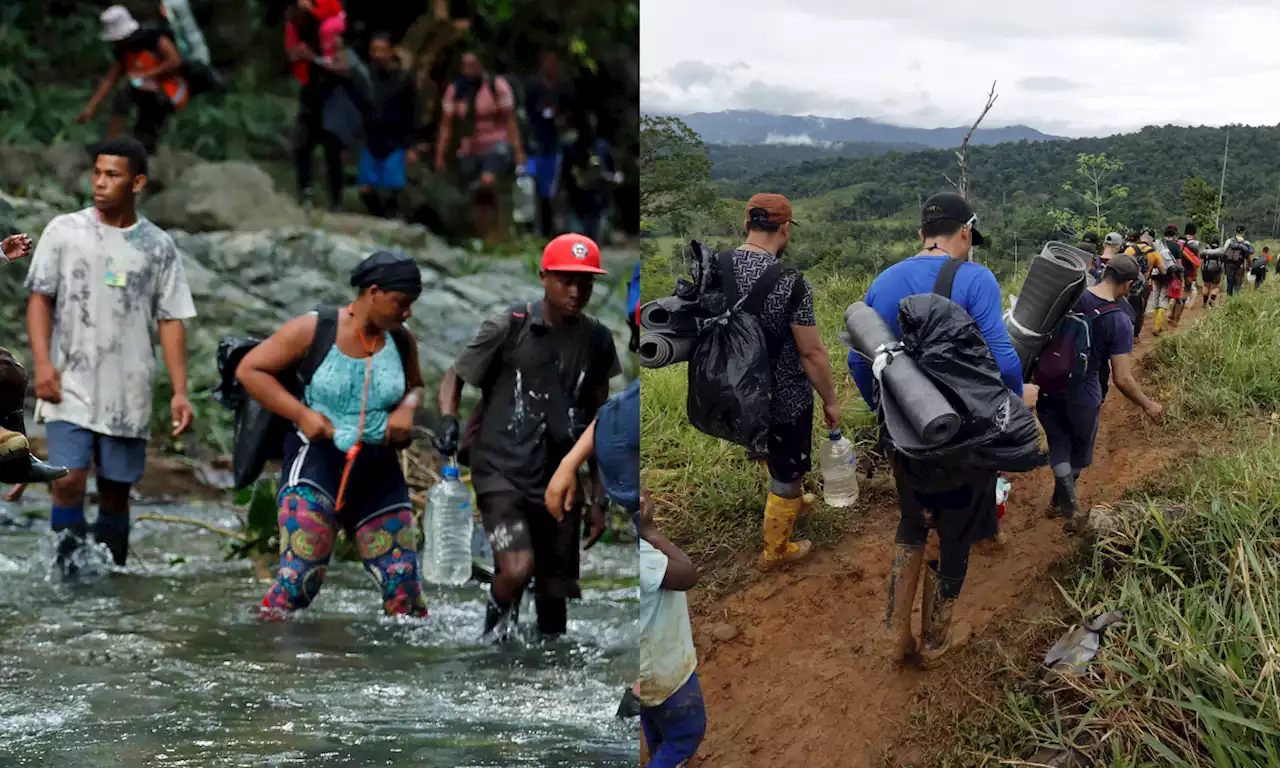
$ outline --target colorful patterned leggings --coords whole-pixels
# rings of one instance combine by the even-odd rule
[[[325,576],[338,529],[337,514],[330,499],[310,485],[295,485],[282,491],[279,518],[281,556],[275,582],[262,601],[263,610],[288,612],[309,606],[319,592]],[[359,525],[355,532],[355,541],[365,568],[382,591],[384,611],[390,615],[426,616],[427,612],[418,575],[417,534],[410,508],[400,508],[370,518]]]

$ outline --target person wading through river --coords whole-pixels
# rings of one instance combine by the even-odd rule
[[[1072,310],[1084,316],[1088,325],[1090,343],[1084,380],[1061,397],[1049,397],[1042,392],[1038,397],[1037,413],[1047,436],[1055,485],[1048,515],[1067,518],[1063,528],[1069,533],[1082,534],[1088,521],[1088,510],[1080,511],[1076,485],[1082,470],[1091,465],[1100,416],[1100,408],[1106,394],[1108,373],[1118,389],[1157,423],[1162,417],[1163,407],[1145,395],[1133,375],[1133,343],[1132,320],[1125,304],[1132,282],[1140,277],[1141,267],[1131,256],[1123,255],[1111,260],[1099,284],[1086,290]]]
[[[352,272],[351,283],[359,292],[352,304],[334,313],[309,313],[293,319],[244,356],[235,374],[247,392],[265,408],[297,426],[286,436],[278,498],[282,553],[275,581],[262,602],[263,617],[275,618],[310,605],[322,586],[339,527],[350,535],[370,576],[382,591],[384,612],[391,615],[426,616],[418,573],[417,534],[409,492],[400,466],[398,450],[409,445],[415,416],[425,397],[415,338],[404,326],[422,289],[420,268],[412,258],[384,251],[368,256]],[[332,342],[300,399],[288,391],[278,377],[300,364],[317,338]]]
[[[902,660],[917,650],[910,619],[919,577],[924,570],[923,612],[919,662],[925,669],[936,667],[947,653],[966,642],[970,631],[966,624],[951,625],[954,608],[966,575],[971,545],[998,534],[996,488],[998,473],[994,470],[943,469],[898,455],[882,429],[882,445],[893,469],[901,512],[889,582],[886,621],[893,660]],[[920,254],[893,265],[876,277],[863,300],[881,316],[896,337],[900,337],[899,302],[909,296],[932,292],[943,266],[952,258],[964,261],[955,274],[951,298],[971,316],[992,353],[1008,388],[1032,405],[1038,388],[1023,382],[1022,366],[1002,320],[1002,298],[996,277],[985,267],[968,261],[972,247],[984,241],[976,228],[977,216],[964,198],[954,193],[939,193],[923,205],[920,234],[924,247]],[[852,351],[847,361],[860,392],[872,411],[876,410],[872,368]],[[936,527],[940,548],[940,558],[925,565],[925,547],[930,527]]]
[[[152,419],[153,331],[157,333],[174,393],[170,402],[173,436],[183,433],[193,421],[193,411],[188,396],[185,321],[197,316],[179,252],[169,234],[135,212],[137,197],[146,185],[147,154],[140,142],[123,136],[98,145],[93,175],[93,207],[54,218],[43,231],[24,284],[30,293],[26,320],[35,368],[35,389],[46,423],[50,463],[70,468],[70,474],[53,482],[51,524],[59,536],[57,563],[67,577],[78,569],[70,557],[86,535],[84,507],[89,466],[96,467],[99,511],[94,530],[95,539],[108,547],[117,566],[127,562],[131,487],[144,475]]]
[[[803,494],[803,480],[811,468],[815,388],[822,397],[825,426],[832,431],[840,426],[840,409],[832,379],[828,352],[816,326],[812,287],[799,271],[786,270],[771,289],[757,318],[763,331],[772,367],[767,465],[770,478],[770,489],[764,512],[763,549],[756,566],[764,572],[802,559],[812,551],[809,540],[791,541],[796,519],[808,514],[816,500],[812,494]],[[746,203],[746,242],[731,253],[737,296],[747,296],[759,278],[785,255],[794,223],[790,201],[780,194],[759,193]],[[720,274],[720,259],[714,259],[709,284],[720,285],[728,276]]]
[[[603,276],[598,245],[585,236],[567,233],[552,240],[544,249],[540,273],[545,292],[542,301],[517,304],[487,320],[443,378],[437,399],[442,419],[435,444],[443,456],[455,455],[471,469],[481,517],[495,556],[495,574],[484,629],[486,637],[502,624],[501,637],[518,621],[519,603],[531,575],[534,581],[538,630],[549,637],[563,634],[567,627],[567,600],[580,598],[578,545],[582,524],[581,501],[571,505],[559,521],[546,511],[545,494],[549,480],[609,395],[609,380],[622,371],[609,327],[585,314],[597,274]],[[592,547],[604,532],[607,498],[592,461],[592,498],[589,505],[590,536],[585,547]],[[480,389],[482,398],[467,427],[468,439],[461,446],[457,416],[464,381]]]

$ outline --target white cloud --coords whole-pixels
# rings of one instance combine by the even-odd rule
[[[772,113],[871,118],[918,127],[953,127],[972,122],[993,79],[1001,96],[985,124],[991,127],[1021,123],[1062,135],[1102,135],[1152,124],[1280,124],[1280,101],[1268,97],[1280,75],[1280,48],[1270,39],[1280,24],[1280,5],[1266,0],[1229,0],[1215,5],[1196,0],[1077,0],[1067,3],[988,0],[949,5],[930,0],[794,0],[786,6],[763,0],[644,0],[641,17],[642,109],[678,113],[752,108]]]

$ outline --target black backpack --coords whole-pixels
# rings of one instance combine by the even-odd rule
[[[877,404],[883,435],[889,431],[889,443],[896,452],[923,464],[912,465],[912,474],[932,490],[942,491],[955,487],[956,472],[970,470],[1026,472],[1047,464],[1050,457],[1039,449],[1040,434],[1035,415],[1022,399],[1009,390],[986,341],[971,314],[950,298],[956,274],[964,262],[950,258],[939,272],[932,292],[908,296],[899,301],[898,312],[902,344],[906,353],[937,388],[960,417],[963,424],[953,437],[940,444],[911,443],[894,439],[888,427],[884,402]]]
[[[247,353],[261,343],[261,339],[251,338],[247,339],[227,336],[220,341],[217,353],[217,363],[220,379],[214,393],[215,399],[225,407],[235,412],[233,460],[234,488],[240,490],[248,487],[256,481],[268,461],[282,459],[284,439],[293,425],[283,418],[267,410],[247,393],[236,377],[236,369]],[[316,309],[317,323],[313,338],[305,354],[295,369],[281,373],[278,378],[290,393],[301,400],[307,385],[337,339],[339,309],[332,307]],[[407,331],[402,328],[390,331],[390,336],[403,360],[410,359],[412,341]]]
[[[758,318],[770,293],[789,270],[778,262],[771,264],[756,280],[746,296],[739,296],[733,264],[734,251],[718,253],[718,288],[723,297],[723,310],[702,323],[688,367],[687,417],[693,427],[706,434],[743,446],[753,452],[767,452],[772,382],[772,363],[768,341]],[[698,298],[714,303],[717,297],[703,295]]]
[[[1233,238],[1229,242],[1225,249],[1224,255],[1226,264],[1234,268],[1243,265],[1249,257],[1251,249],[1243,242]]]

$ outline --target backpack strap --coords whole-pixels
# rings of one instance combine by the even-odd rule
[[[507,331],[500,348],[500,359],[491,362],[486,376],[480,387],[483,398],[487,396],[495,383],[498,372],[503,367],[510,364],[514,350],[518,347],[523,338],[527,328],[529,318],[532,313],[532,305],[528,302],[514,302],[508,306],[508,322]]]
[[[733,262],[734,251],[724,251],[716,255],[717,263],[718,281],[720,290],[725,296],[727,300],[727,306],[731,308],[737,305],[738,299],[738,293]]]
[[[313,337],[303,358],[298,367],[297,374],[298,384],[304,389],[310,382],[312,377],[337,339],[339,311],[337,307],[322,307],[317,310],[317,322]]]
[[[753,284],[750,291],[742,303],[742,311],[752,315],[758,315],[762,310],[769,295],[787,270],[780,262],[774,261]]]
[[[942,296],[950,300],[955,278],[960,267],[964,264],[963,260],[953,257],[948,257],[944,263],[938,275],[932,292]]]

